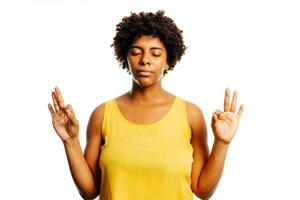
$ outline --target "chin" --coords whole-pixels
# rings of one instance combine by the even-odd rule
[[[136,78],[138,79],[135,79],[136,84],[142,87],[147,87],[154,84],[154,83],[152,79],[147,79],[147,81],[145,77],[145,79]]]
[[[153,82],[148,81],[150,82],[146,81],[148,82],[144,81],[140,81],[138,84],[139,86],[144,87],[148,87],[154,84],[153,83]]]

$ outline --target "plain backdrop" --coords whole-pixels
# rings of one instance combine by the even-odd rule
[[[300,7],[297,1],[286,0],[218,1],[160,1],[156,0],[122,1],[70,1],[37,1],[12,1],[1,0],[0,5],[0,150],[0,199],[81,199],[70,173],[63,145],[53,128],[47,104],[52,103],[51,92],[56,85],[60,87],[66,104],[72,104],[80,124],[80,139],[82,151],[85,147],[87,122],[93,109],[101,103],[131,89],[131,77],[120,67],[115,58],[111,47],[117,23],[131,12],[165,10],[165,14],[173,19],[179,28],[183,30],[184,41],[188,49],[180,62],[176,66],[163,80],[163,88],[199,106],[203,111],[208,129],[208,142],[211,149],[213,141],[213,134],[210,127],[212,112],[216,109],[222,109],[225,87],[239,91],[238,104],[244,103],[245,107],[238,131],[229,147],[222,178],[211,200],[228,199],[232,200],[269,199],[300,199],[299,188],[300,169],[299,158],[299,111],[299,105],[300,29]]]

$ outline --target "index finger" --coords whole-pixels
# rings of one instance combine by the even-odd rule
[[[236,110],[237,97],[238,93],[236,89],[233,94],[233,96],[230,108],[230,112],[235,112]]]
[[[237,116],[239,120],[244,110],[244,106],[245,105],[241,104],[238,111]]]
[[[224,112],[229,111],[230,101],[230,92],[229,88],[226,88],[225,92],[224,105]]]
[[[60,89],[59,90],[58,86],[56,86],[55,89],[57,95],[58,103],[60,107],[60,108],[64,108],[65,106],[64,102]]]

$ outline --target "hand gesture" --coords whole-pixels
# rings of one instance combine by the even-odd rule
[[[55,91],[52,91],[51,93],[55,110],[55,111],[50,103],[48,103],[48,108],[51,114],[52,118],[52,123],[55,130],[58,135],[62,140],[64,142],[66,142],[78,136],[79,129],[79,125],[78,121],[75,116],[75,114],[71,105],[69,104],[65,107],[64,101],[61,93],[59,88],[55,86]]]
[[[234,91],[233,95],[233,99],[230,105],[230,92],[229,88],[226,88],[225,94],[224,105],[224,112],[217,110],[213,113],[211,126],[216,140],[220,141],[226,144],[229,144],[234,136],[237,130],[240,118],[244,109],[244,104],[240,105],[238,112],[236,113],[235,114],[236,110],[237,94],[238,95],[237,91]]]

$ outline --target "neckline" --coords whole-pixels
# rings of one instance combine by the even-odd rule
[[[113,98],[113,103],[117,111],[123,120],[128,123],[134,126],[140,127],[144,127],[156,125],[157,124],[164,120],[170,113],[174,108],[175,106],[175,104],[178,98],[175,94],[173,99],[173,101],[171,106],[165,115],[158,120],[154,122],[150,123],[142,124],[133,122],[127,119],[120,110],[115,98]]]

